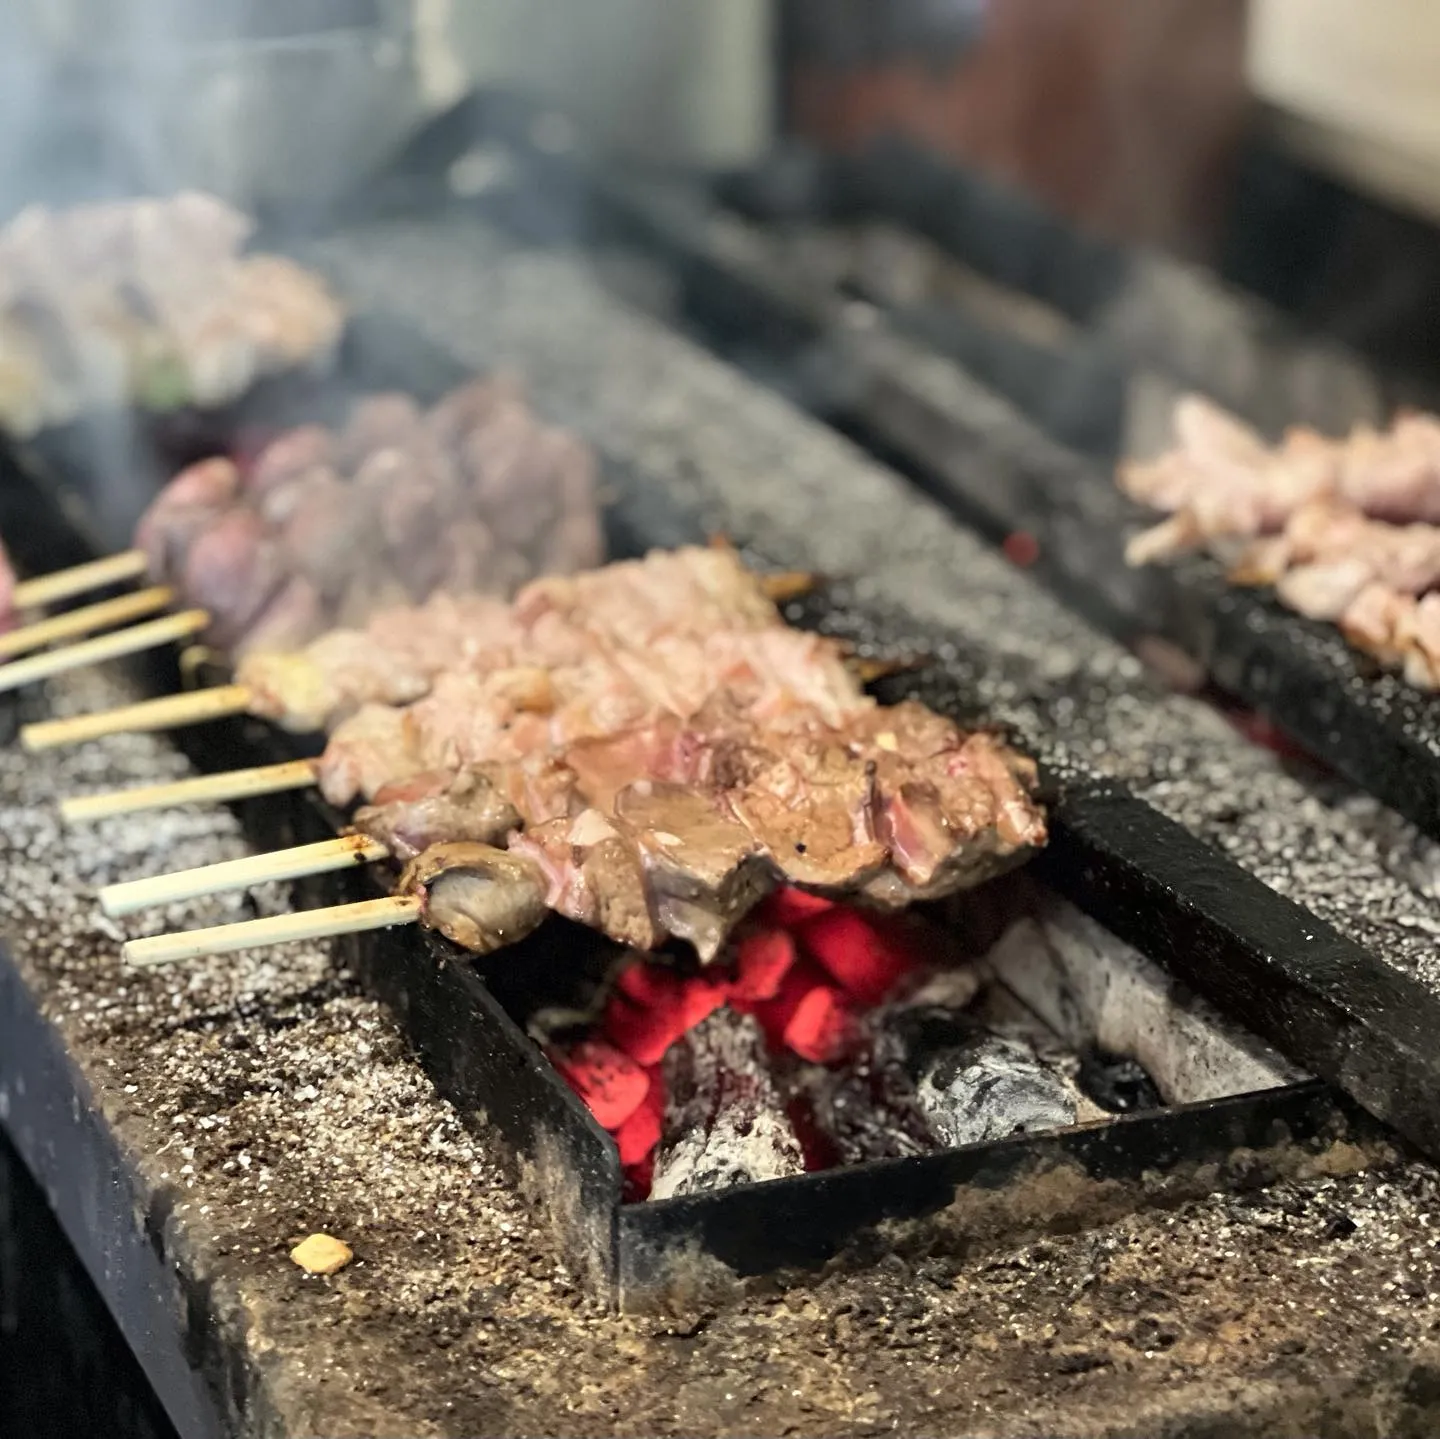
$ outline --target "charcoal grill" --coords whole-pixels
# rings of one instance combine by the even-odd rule
[[[478,965],[434,936],[402,931],[349,937],[339,955],[395,1013],[442,1092],[467,1113],[481,1113],[514,1147],[524,1179],[543,1195],[568,1248],[596,1283],[631,1305],[647,1305],[703,1282],[726,1285],[790,1270],[864,1261],[885,1248],[973,1248],[1035,1229],[1075,1226],[1141,1205],[1175,1201],[1217,1185],[1248,1184],[1385,1148],[1367,1117],[1334,1089],[1314,1079],[1121,1117],[1097,1127],[1023,1137],[657,1203],[625,1204],[615,1148],[515,1021],[526,995],[516,975],[542,974],[574,952],[577,933],[557,920],[501,960]],[[1427,997],[1121,790],[1078,777],[1051,762],[1045,779],[1055,839],[1033,871],[1041,882],[1234,1012],[1317,1074],[1345,1080],[1367,1105],[1423,1143],[1440,1144],[1427,1096]],[[72,436],[8,460],[0,519],[26,568],[49,569],[125,543],[127,524],[76,525],[73,514],[88,514],[96,477],[70,458],[83,449]],[[369,316],[352,327],[335,381],[305,401],[323,414],[351,392],[402,384],[423,400],[434,399],[464,376],[455,361],[393,321]],[[610,545],[616,554],[701,538],[699,519],[634,472],[607,462]],[[294,758],[294,742],[244,718],[187,732],[180,741],[202,769]],[[914,641],[902,618],[866,611],[837,586],[797,607],[794,619],[858,638],[872,651],[893,651]],[[263,849],[332,835],[341,818],[311,795],[242,805],[248,832]],[[53,1087],[66,1081],[12,971],[5,979],[5,1007],[23,1036],[12,1063],[50,1069]],[[964,668],[936,663],[888,685],[966,718]],[[29,1162],[66,1199],[42,1140],[44,1124],[11,1115]],[[365,897],[366,875],[307,881],[306,902]],[[179,677],[174,655],[147,660],[146,683],[173,688]]]

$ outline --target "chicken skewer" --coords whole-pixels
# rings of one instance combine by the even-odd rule
[[[298,367],[321,370],[334,355],[345,321],[345,311],[322,280],[282,256],[244,252],[254,223],[212,196],[186,191],[165,200],[144,199],[81,205],[58,211],[32,205],[0,230],[0,427],[26,438],[93,408],[142,408],[167,412],[185,404],[212,408],[241,396],[260,376]]]
[[[1169,519],[1132,539],[1126,558],[1139,565],[1202,546],[1227,563],[1232,582],[1273,586],[1281,603],[1307,618],[1336,623],[1351,643],[1377,657],[1421,689],[1440,687],[1440,418],[1402,414],[1384,434],[1362,426],[1344,440],[1329,440],[1307,430],[1294,430],[1275,448],[1209,403],[1191,395],[1176,407],[1177,448],[1154,462],[1121,466],[1118,482],[1134,499],[1172,512]]]
[[[0,584],[0,614],[5,618],[102,587],[149,577],[153,585],[144,600],[134,597],[26,627],[9,640],[0,654],[17,654],[161,609],[160,586],[211,617],[205,640],[238,658],[249,649],[293,648],[336,627],[357,628],[374,611],[439,593],[508,595],[530,576],[593,566],[603,558],[593,455],[569,435],[540,423],[511,383],[502,378],[465,384],[426,412],[403,394],[374,395],[357,402],[344,426],[333,431],[312,424],[281,434],[244,467],[220,456],[181,470],[153,502],[137,526],[133,550],[16,584]]]
[[[424,604],[375,614],[365,629],[332,631],[300,651],[258,652],[239,661],[235,684],[147,701],[108,712],[33,723],[21,728],[21,744],[32,752],[118,733],[160,730],[249,712],[295,733],[329,730],[365,705],[405,705],[426,695],[435,677],[471,657],[475,662],[535,643],[517,610],[491,597],[436,595]],[[589,635],[613,643],[615,628],[639,625],[645,635],[696,633],[730,615],[716,608],[732,590],[735,620],[749,627],[780,624],[773,596],[788,600],[816,583],[813,576],[793,573],[753,576],[727,548],[689,548],[650,560],[609,567],[601,585],[582,584],[563,602],[576,633],[560,632],[555,641],[581,647]],[[556,582],[541,580],[526,590],[531,605],[541,606],[540,625],[547,628],[544,608],[557,593]],[[613,595],[593,616],[582,615],[591,594]],[[636,579],[633,593],[626,589],[626,579]]]

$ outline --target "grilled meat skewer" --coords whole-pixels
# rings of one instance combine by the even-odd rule
[[[153,577],[213,613],[212,643],[235,654],[294,648],[336,626],[358,628],[377,610],[440,593],[509,595],[532,576],[584,569],[602,560],[593,456],[571,437],[541,425],[504,379],[475,381],[451,394],[426,415],[404,395],[374,395],[360,402],[338,434],[310,424],[280,437],[263,450],[246,472],[225,457],[204,460],[177,475],[143,515],[135,536]]]
[[[165,411],[186,404],[216,406],[236,399],[259,377],[296,366],[328,364],[344,325],[344,310],[320,279],[280,256],[241,253],[253,229],[250,221],[211,196],[184,192],[169,199],[83,205],[59,212],[32,206],[0,230],[0,425],[23,438],[74,419],[88,408],[138,406]]]

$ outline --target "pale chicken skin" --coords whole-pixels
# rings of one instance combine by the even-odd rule
[[[1167,519],[1130,539],[1126,555],[1131,564],[1149,564],[1190,550],[1205,549],[1226,563],[1234,583],[1272,586],[1281,603],[1309,619],[1337,624],[1348,640],[1425,690],[1440,687],[1434,629],[1440,586],[1440,418],[1403,413],[1383,432],[1364,425],[1336,441],[1302,429],[1292,430],[1274,447],[1211,403],[1192,395],[1176,404],[1176,447],[1152,463],[1123,465],[1117,474],[1121,487],[1136,501],[1170,513]]]

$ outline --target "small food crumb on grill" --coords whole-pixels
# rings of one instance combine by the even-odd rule
[[[354,1257],[353,1252],[348,1245],[333,1236],[317,1232],[309,1236],[290,1250],[289,1257],[298,1266],[310,1274],[326,1276],[335,1274],[348,1265]]]

